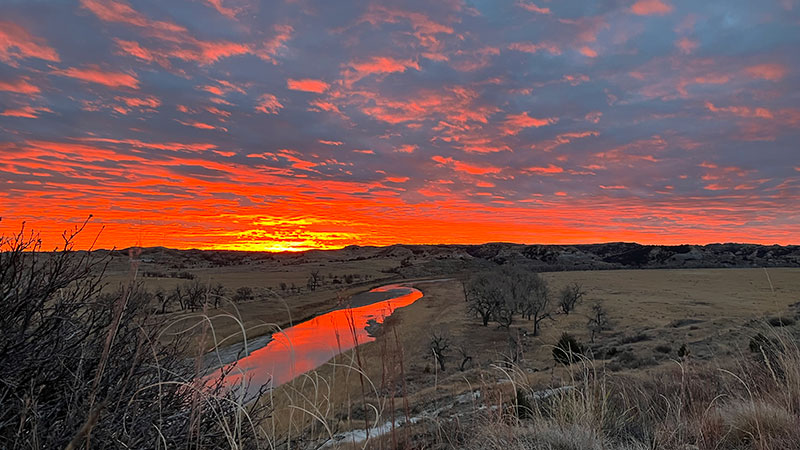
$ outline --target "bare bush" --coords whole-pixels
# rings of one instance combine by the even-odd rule
[[[593,343],[595,339],[595,336],[600,334],[604,331],[610,329],[610,323],[605,308],[599,303],[595,303],[592,307],[592,313],[587,324],[591,334],[591,342]]]
[[[447,356],[450,346],[450,336],[446,331],[440,330],[435,330],[431,333],[429,346],[435,360],[439,365],[441,372],[446,370],[445,362],[446,363]]]
[[[238,303],[239,302],[244,302],[253,300],[255,298],[253,289],[250,287],[244,286],[237,289],[233,297],[233,301]]]
[[[256,424],[265,417],[266,409],[256,402],[246,409],[239,398],[225,387],[225,372],[207,384],[199,382],[184,338],[161,344],[161,334],[166,324],[153,315],[149,304],[152,299],[134,282],[113,292],[101,294],[105,260],[97,259],[89,252],[75,252],[72,245],[76,233],[65,234],[63,248],[54,252],[41,252],[41,241],[33,234],[20,233],[10,237],[0,236],[0,402],[0,448],[30,449],[53,448],[217,448],[221,447],[256,448],[260,432]]]

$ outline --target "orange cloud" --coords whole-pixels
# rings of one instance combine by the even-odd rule
[[[675,45],[680,49],[681,53],[688,55],[694,52],[694,51],[699,45],[697,42],[686,37],[682,37]]]
[[[420,70],[418,63],[412,60],[405,60],[388,57],[377,56],[365,60],[349,63],[348,67],[343,71],[346,81],[350,84],[360,80],[365,77],[374,74],[386,74],[400,72],[404,72],[410,68]]]
[[[6,81],[0,80],[0,91],[12,92],[16,93],[33,95],[31,94],[38,94],[40,91],[39,87],[29,83],[27,77],[23,77],[16,80],[10,81]]]
[[[274,56],[291,36],[292,27],[284,25],[275,25],[275,37],[259,45],[255,45],[226,41],[202,41],[191,36],[186,28],[171,22],[151,20],[131,7],[128,3],[120,0],[81,0],[82,6],[90,11],[102,21],[126,24],[148,30],[148,35],[161,43],[161,47],[143,48],[137,41],[115,40],[122,51],[149,62],[156,62],[165,67],[169,67],[169,57],[205,65],[212,64],[223,58],[246,54],[253,54],[265,60],[275,63]]]
[[[705,105],[707,109],[713,112],[723,112],[746,118],[755,118],[770,119],[774,118],[773,113],[764,108],[753,108],[742,106],[716,107],[712,102],[706,102]]]
[[[413,153],[418,147],[419,146],[409,144],[401,145],[402,146],[395,148],[394,152],[407,153]]]
[[[107,71],[101,69],[94,64],[83,69],[75,68],[70,68],[53,72],[55,74],[77,79],[86,82],[95,83],[114,88],[123,87],[134,89],[138,89],[139,83],[137,78],[129,74],[121,72]]]
[[[750,77],[760,79],[771,81],[779,81],[788,73],[788,69],[784,65],[776,63],[770,64],[762,64],[751,66],[745,69],[745,71]]]
[[[263,94],[259,99],[255,109],[266,114],[277,114],[284,107],[280,102],[275,95],[269,94]]]
[[[132,97],[115,97],[115,99],[124,103],[129,107],[134,108],[149,108],[153,109],[159,107],[161,103],[157,97],[151,96],[147,96],[142,98]]]
[[[208,130],[219,129],[223,131],[227,131],[227,129],[223,127],[216,127],[212,125],[205,123],[197,121],[190,121],[190,122],[178,120],[175,120],[183,125],[192,127],[200,129]]]
[[[435,156],[431,158],[441,165],[448,166],[459,172],[461,172],[473,175],[481,175],[492,174],[501,172],[501,168],[490,166],[482,166],[474,165],[462,162],[449,157]]]
[[[293,90],[316,93],[324,93],[328,89],[330,85],[322,80],[310,79],[287,79],[287,89]]]
[[[204,0],[222,15],[231,19],[235,19],[237,11],[231,8],[226,7],[222,4],[222,0]]]
[[[424,53],[425,57],[436,60],[447,60],[447,57],[440,53],[441,42],[437,37],[438,34],[454,34],[453,27],[436,22],[426,15],[422,13],[414,11],[406,11],[373,4],[369,8],[368,12],[361,18],[360,22],[370,23],[371,25],[376,26],[382,23],[389,23],[396,24],[402,21],[407,21],[413,30],[413,35],[418,41],[421,46],[426,48],[430,51]]]
[[[152,62],[156,60],[155,56],[148,50],[142,47],[138,42],[132,41],[128,41],[120,39],[114,39],[114,40],[122,52],[124,54],[128,54],[135,57],[145,61]]]
[[[637,15],[665,15],[673,11],[673,6],[661,0],[639,0],[631,6],[631,12]]]
[[[339,141],[324,140],[320,139],[318,142],[324,145],[339,146],[343,145],[343,142]]]
[[[552,164],[547,165],[549,166],[543,167],[530,167],[523,169],[524,172],[541,175],[551,175],[565,172],[563,168],[556,166]]]
[[[535,13],[549,15],[547,14],[551,14],[551,10],[548,8],[542,8],[538,6],[531,2],[520,1],[516,4],[520,7],[528,11]]]
[[[158,21],[152,21],[133,9],[130,5],[123,1],[113,0],[81,0],[81,6],[95,14],[101,21],[110,22],[124,23],[129,25],[163,31],[178,32],[183,32],[187,30],[184,27],[170,22]]]
[[[34,119],[39,117],[39,113],[44,112],[53,112],[48,108],[40,108],[29,106],[24,106],[19,108],[13,109],[8,109],[0,113],[0,116],[14,117],[27,118],[32,118]]]
[[[506,116],[506,119],[503,125],[503,132],[507,135],[516,135],[523,129],[533,127],[537,128],[552,124],[557,122],[558,118],[538,118],[530,117],[527,111],[519,114],[511,114]]]
[[[293,31],[293,27],[289,25],[274,25],[275,34],[271,39],[264,43],[262,47],[255,53],[260,57],[275,64],[277,63],[274,58],[285,46],[285,43],[291,39]]]
[[[12,66],[16,65],[16,60],[26,58],[36,58],[52,62],[56,62],[60,61],[59,55],[52,47],[48,46],[44,39],[31,35],[25,28],[12,22],[0,20],[0,60]]]
[[[591,58],[595,58],[599,55],[596,51],[591,48],[587,46],[584,46],[579,49],[580,53],[587,57]]]

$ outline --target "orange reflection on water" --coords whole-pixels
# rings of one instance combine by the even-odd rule
[[[419,290],[394,284],[373,289],[370,293],[383,292],[396,293],[391,298],[364,306],[335,310],[289,328],[273,335],[273,339],[264,347],[239,360],[236,367],[226,379],[228,386],[240,385],[243,376],[249,383],[251,392],[267,382],[274,387],[287,382],[299,375],[321,366],[337,355],[363,343],[375,340],[367,332],[368,322],[373,319],[381,323],[398,308],[408,306],[423,296]]]

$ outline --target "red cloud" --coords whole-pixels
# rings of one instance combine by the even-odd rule
[[[504,134],[509,135],[517,135],[523,128],[535,127],[537,128],[555,123],[559,119],[555,118],[538,118],[530,117],[527,112],[522,112],[524,113],[507,115],[503,127]]]
[[[53,48],[49,47],[44,39],[32,35],[24,28],[12,22],[6,21],[0,21],[0,60],[10,65],[14,66],[17,59],[30,58],[36,58],[54,62],[60,61],[59,55]]]
[[[631,6],[631,12],[637,15],[664,15],[669,13],[673,10],[673,6],[660,0],[639,0]]]
[[[12,92],[16,93],[25,94],[36,94],[40,92],[40,89],[36,86],[29,83],[27,76],[19,79],[11,81],[4,81],[0,80],[0,91]]]
[[[550,164],[545,167],[529,167],[522,170],[525,172],[542,175],[551,175],[565,172],[563,168]]]
[[[330,85],[322,80],[310,79],[287,79],[287,85],[288,89],[293,90],[308,92],[319,93],[323,93],[328,89]]]
[[[139,85],[137,78],[127,73],[108,71],[102,70],[97,66],[93,65],[83,69],[75,68],[70,68],[63,70],[53,72],[53,73],[87,82],[100,84],[110,87],[127,87],[133,89],[138,89]]]
[[[410,180],[410,178],[408,177],[387,177],[386,180],[393,183],[404,183]]]
[[[268,114],[276,114],[284,107],[279,101],[275,95],[269,94],[263,94],[259,99],[259,101],[255,108],[258,111]]]
[[[343,144],[343,142],[339,141],[323,140],[321,138],[318,142],[325,145],[338,146],[344,145]]]
[[[431,158],[433,160],[442,165],[448,166],[459,172],[475,175],[481,175],[497,173],[501,172],[501,168],[490,166],[481,166],[473,165],[459,161],[449,157],[443,157],[438,155]]]
[[[784,65],[776,63],[771,64],[762,64],[749,67],[745,69],[746,73],[753,78],[762,79],[772,81],[778,81],[784,77],[787,74],[788,70]]]

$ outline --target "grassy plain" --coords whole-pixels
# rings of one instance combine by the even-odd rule
[[[755,269],[673,269],[554,272],[542,274],[553,292],[570,283],[579,282],[587,293],[582,303],[569,315],[557,314],[543,323],[541,336],[532,336],[531,322],[517,318],[508,330],[491,323],[487,328],[468,313],[459,273],[448,280],[420,283],[416,280],[403,280],[391,270],[401,262],[396,255],[354,261],[324,253],[281,262],[270,261],[224,267],[188,267],[200,282],[221,283],[231,292],[245,285],[272,293],[269,297],[204,311],[212,320],[218,339],[224,337],[226,345],[241,341],[240,324],[224,314],[239,317],[248,330],[248,340],[336,307],[353,294],[391,282],[402,281],[423,291],[424,297],[388,318],[376,340],[341,355],[328,364],[277,389],[269,395],[276,412],[267,426],[277,441],[309,442],[336,436],[358,448],[364,445],[346,431],[366,429],[400,417],[422,422],[404,429],[403,442],[410,443],[409,430],[424,428],[420,423],[433,421],[440,434],[450,425],[489,406],[516,402],[515,387],[523,385],[534,391],[575,384],[574,372],[554,363],[551,350],[561,334],[568,331],[591,349],[593,371],[637,378],[656,377],[689,363],[719,368],[749,357],[748,343],[773,318],[795,318],[800,297],[800,269],[785,268]],[[318,270],[332,281],[357,272],[362,278],[351,284],[328,282],[315,291],[289,292],[280,289],[280,282],[303,287],[311,272]],[[586,326],[591,304],[600,303],[607,311],[612,326],[592,343]],[[449,337],[445,372],[438,370],[429,343],[433,333]],[[185,280],[145,277],[142,282],[149,288],[171,289]],[[110,271],[112,283],[125,281],[131,277],[125,262],[116,260]],[[685,345],[691,356],[679,357],[678,350]],[[206,341],[202,347],[208,349],[213,343]],[[176,320],[187,314],[175,312]]]

